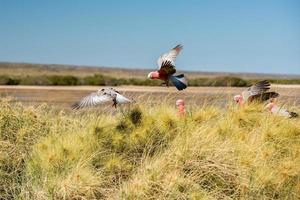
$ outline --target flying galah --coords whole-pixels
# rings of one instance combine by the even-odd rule
[[[166,86],[170,86],[169,85],[170,80],[174,86],[179,90],[184,90],[187,86],[187,81],[184,76],[184,74],[176,75],[177,76],[173,75],[176,73],[175,62],[177,55],[179,54],[183,47],[182,45],[178,45],[172,49],[168,52],[160,56],[157,62],[159,68],[158,71],[154,71],[149,73],[148,76],[149,79],[160,79],[164,81],[165,81]]]
[[[291,112],[284,108],[280,107],[277,106],[275,102],[275,100],[271,100],[271,102],[266,105],[266,108],[273,114],[274,114],[285,117],[290,118],[298,117],[298,114],[294,112]]]
[[[256,83],[242,92],[242,95],[235,95],[233,99],[238,103],[241,105],[242,105],[247,102],[258,101],[262,102],[267,100],[271,98],[275,98],[279,96],[279,94],[275,92],[267,92],[270,88],[270,84],[267,80],[263,80]]]
[[[119,104],[132,103],[133,101],[123,96],[116,90],[112,88],[108,88],[104,89],[101,89],[96,92],[94,92],[87,96],[83,98],[78,102],[74,103],[71,107],[73,108],[71,109],[79,109],[87,107],[95,106],[101,104],[111,101],[113,102],[113,105],[116,109],[117,104]]]

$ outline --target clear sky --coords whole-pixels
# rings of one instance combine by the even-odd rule
[[[156,68],[156,61],[159,55],[179,43],[185,46],[177,61],[177,68],[183,70],[213,71],[250,72],[281,73],[300,74],[300,0],[158,0],[63,0],[0,0],[0,61],[46,63],[139,68]]]

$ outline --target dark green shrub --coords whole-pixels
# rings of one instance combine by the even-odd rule
[[[1,75],[0,78],[0,85],[19,85],[20,83],[20,79],[16,78],[17,77],[12,77],[5,75]]]
[[[222,86],[239,87],[244,87],[248,85],[246,81],[240,78],[236,77],[220,77],[216,78],[214,82],[213,81],[212,86]]]
[[[103,75],[99,74],[95,74],[94,76],[88,76],[83,78],[83,84],[86,85],[105,85],[105,77]]]
[[[81,85],[78,83],[80,83],[79,79],[77,77],[73,76],[62,76],[55,75],[51,76],[47,76],[47,78],[49,81],[51,85]]]
[[[229,77],[223,76],[225,77],[206,78],[201,78],[193,79],[189,80],[189,85],[192,86],[219,86],[236,87],[244,87],[249,85],[248,81],[242,79],[237,77]]]
[[[160,86],[163,82],[159,80],[150,80],[146,78],[115,78],[110,76],[106,76],[101,74],[94,74],[93,76],[79,77],[68,75],[58,75],[24,76],[20,76],[16,77],[4,75],[0,75],[0,85],[89,85],[112,86],[126,85],[149,86]],[[188,79],[188,86],[208,86],[220,87],[218,86],[227,87],[244,87],[249,86],[253,83],[260,80],[251,79],[251,80],[245,80],[241,78],[232,76],[219,76],[221,77],[200,78]],[[277,84],[300,84],[300,79],[271,79],[269,82]]]
[[[271,83],[280,84],[300,84],[300,79],[273,79],[269,80]]]
[[[0,85],[7,85],[8,81],[9,81],[9,77],[5,75],[1,75],[0,78]]]
[[[51,80],[46,76],[28,76],[21,78],[20,86],[21,85],[52,85]]]

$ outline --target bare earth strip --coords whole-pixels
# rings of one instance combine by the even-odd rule
[[[120,86],[115,88],[127,96],[141,102],[158,103],[162,101],[176,102],[174,101],[179,98],[185,99],[188,104],[217,104],[224,105],[227,101],[231,100],[234,94],[238,94],[245,88],[225,87],[190,87],[183,91],[178,92],[174,87],[159,87],[137,86]],[[103,88],[102,86],[0,86],[0,97],[11,97],[18,101],[20,101],[30,105],[38,105],[42,103],[48,103],[48,104],[63,108],[68,108],[71,104],[93,91]],[[300,85],[272,85],[271,89],[280,93],[280,100],[283,104],[300,105]]]

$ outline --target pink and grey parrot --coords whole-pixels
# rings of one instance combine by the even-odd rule
[[[177,75],[173,75],[176,73],[175,62],[177,55],[179,54],[183,47],[182,45],[178,45],[172,49],[168,52],[160,56],[157,62],[159,68],[158,71],[153,71],[148,74],[148,78],[153,79],[159,79],[164,81],[167,87],[169,85],[170,80],[174,86],[179,90],[183,90],[183,89],[187,88],[187,81],[184,76],[184,74]]]
[[[280,107],[279,107],[273,102],[271,102],[267,104],[266,107],[271,113],[277,115],[285,117],[290,118],[298,117],[298,114],[294,112],[288,111],[287,109]]]
[[[185,105],[184,100],[180,99],[179,98],[176,102],[176,106],[178,107],[178,115],[181,116],[185,115],[185,111],[186,113],[185,109]]]
[[[78,102],[74,103],[71,107],[73,109],[80,109],[82,108],[94,106],[108,102],[112,101],[114,107],[116,108],[117,104],[122,104],[135,102],[123,96],[116,90],[112,88],[105,88],[107,89],[102,89],[92,93],[89,95],[83,98]]]
[[[235,102],[240,104],[241,105],[242,105],[247,102],[251,102],[256,101],[262,102],[267,100],[271,98],[275,98],[279,96],[279,94],[275,92],[268,92],[268,91],[270,88],[270,84],[267,80],[263,80],[256,83],[242,92],[242,95],[235,95],[233,99],[234,99]]]

